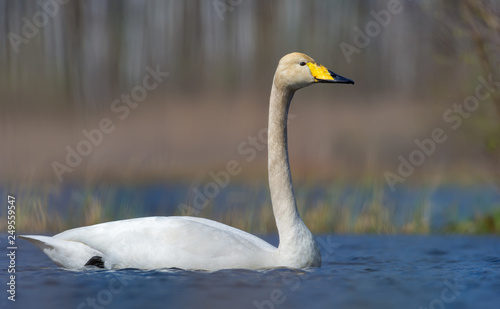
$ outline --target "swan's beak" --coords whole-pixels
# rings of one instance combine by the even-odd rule
[[[315,82],[322,83],[336,83],[355,84],[352,80],[339,75],[329,70],[325,67],[322,65],[310,62],[306,63],[310,69],[311,73],[315,79]]]

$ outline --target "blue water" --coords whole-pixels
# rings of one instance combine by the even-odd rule
[[[43,253],[27,242],[19,239],[16,260],[16,303],[10,302],[5,287],[0,293],[0,308],[267,308],[500,308],[500,238],[491,236],[362,236],[324,235],[316,237],[322,250],[323,267],[308,270],[276,269],[263,271],[225,270],[210,273],[178,270],[163,270],[147,271],[128,269],[118,271],[100,270],[91,270],[83,272],[68,271],[55,266]],[[5,251],[6,234],[3,234],[0,261],[2,286],[6,286],[6,271],[8,263]],[[277,237],[264,237],[276,245]]]

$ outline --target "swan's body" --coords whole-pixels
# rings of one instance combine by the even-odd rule
[[[37,246],[58,265],[70,269],[78,269],[88,264],[108,268],[131,268],[150,269],[175,267],[185,269],[213,270],[234,268],[257,269],[280,267],[302,268],[309,267],[319,267],[321,263],[320,251],[312,235],[298,214],[290,172],[287,147],[287,115],[291,100],[296,90],[317,82],[338,83],[354,83],[350,80],[339,76],[314,62],[309,56],[299,53],[285,55],[280,61],[274,77],[270,101],[268,149],[269,154],[268,165],[271,198],[280,240],[279,247],[275,247],[255,236],[232,227],[207,219],[192,217],[150,217],[116,221],[68,230],[52,237],[42,236],[21,236]],[[89,263],[98,259],[98,264]]]

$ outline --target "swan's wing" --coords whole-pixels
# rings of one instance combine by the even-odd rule
[[[149,269],[154,268],[176,267],[184,269],[204,269],[209,270],[225,268],[262,268],[266,261],[271,264],[276,248],[259,238],[250,234],[217,222],[201,218],[187,217],[149,217],[117,221],[69,230],[54,236],[55,240],[80,243],[100,253],[107,268],[123,268],[128,267]]]

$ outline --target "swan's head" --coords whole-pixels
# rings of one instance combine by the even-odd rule
[[[318,64],[310,57],[302,53],[296,52],[285,55],[281,60],[280,59],[274,78],[274,82],[277,87],[289,88],[293,90],[297,90],[315,83],[332,83],[355,84],[352,80],[343,77],[329,70],[322,65]]]

